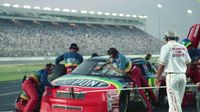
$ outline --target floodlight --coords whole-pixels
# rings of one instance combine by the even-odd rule
[[[87,12],[86,10],[81,10],[80,12],[84,14],[88,13]]]
[[[111,14],[107,12],[105,13],[104,14],[104,15],[109,16]]]
[[[10,4],[8,3],[4,3],[3,6],[6,7],[10,7]]]
[[[15,8],[19,8],[19,4],[14,4],[13,7]]]
[[[138,16],[136,15],[132,15],[133,18],[136,18]]]
[[[77,13],[77,10],[74,9],[70,11],[73,13]]]
[[[160,4],[157,5],[158,8],[162,8],[162,5]]]
[[[119,16],[123,17],[125,15],[123,14],[119,14]]]
[[[139,18],[143,19],[143,16],[141,15],[139,15]]]
[[[31,7],[30,5],[24,5],[23,8],[28,9],[32,8]]]
[[[54,11],[60,11],[60,9],[58,8],[54,8]]]
[[[97,12],[98,15],[102,15],[104,13],[100,12]]]
[[[117,13],[112,13],[112,16],[117,16]]]
[[[52,9],[49,7],[44,7],[43,10],[47,10],[50,11]]]
[[[33,9],[39,10],[41,8],[39,6],[35,6]]]
[[[145,17],[145,19],[149,17],[147,16],[143,16],[144,19]]]
[[[130,14],[126,14],[126,17],[130,17],[131,15]]]
[[[95,14],[95,12],[93,11],[89,11],[89,14]]]
[[[65,12],[69,12],[71,10],[67,9],[64,9],[61,11]]]
[[[188,9],[187,12],[188,14],[192,14],[192,10]]]

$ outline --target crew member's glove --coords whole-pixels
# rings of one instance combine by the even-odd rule
[[[102,67],[100,66],[98,66],[93,69],[96,71],[98,71],[102,69]]]

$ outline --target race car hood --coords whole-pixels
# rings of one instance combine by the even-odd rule
[[[75,87],[82,88],[82,91],[84,88],[88,90],[88,89],[92,90],[90,89],[120,89],[126,87],[127,85],[130,81],[130,79],[126,78],[106,77],[98,76],[94,76],[78,75],[67,75],[63,76],[51,82],[51,84],[55,86],[66,87],[66,86],[69,87]]]

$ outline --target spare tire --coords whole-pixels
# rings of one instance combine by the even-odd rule
[[[56,64],[52,75],[49,77],[49,80],[50,82],[59,77],[65,74],[66,74],[66,69],[64,65],[65,64]]]

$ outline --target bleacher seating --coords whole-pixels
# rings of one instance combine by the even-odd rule
[[[140,54],[144,54],[148,52],[154,53],[158,53],[162,44],[164,44],[160,40],[135,27],[122,26],[106,25],[100,25],[76,24],[64,23],[44,22],[24,21],[14,20],[16,21],[5,19],[0,19],[0,57],[19,57],[42,56],[56,56],[68,50],[69,45],[74,42],[77,43],[80,48],[80,54],[85,55],[90,55],[95,52],[102,55],[106,54],[107,49],[111,47],[116,47],[121,53],[129,55]]]

